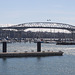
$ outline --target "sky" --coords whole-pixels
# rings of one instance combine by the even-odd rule
[[[55,22],[64,23],[68,24],[75,25],[75,0],[0,0],[0,24],[18,24],[30,22],[45,22],[48,20],[46,19],[51,19],[51,22]]]

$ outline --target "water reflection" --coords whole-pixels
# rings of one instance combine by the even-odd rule
[[[7,58],[5,57],[1,59],[4,61],[5,62]]]

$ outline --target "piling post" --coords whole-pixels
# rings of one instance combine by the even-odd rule
[[[41,42],[37,42],[37,52],[41,52]]]
[[[7,52],[7,42],[3,42],[3,52]]]

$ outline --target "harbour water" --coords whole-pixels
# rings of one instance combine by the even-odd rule
[[[63,56],[56,56],[40,57],[29,57],[13,58],[0,58],[0,75],[75,75],[75,64],[74,66],[75,62],[75,45],[60,45],[50,44],[46,44],[42,43],[42,51],[49,51],[47,50],[54,51],[60,51],[60,50],[64,52]],[[37,47],[36,48],[36,43],[9,43],[8,42],[7,47],[8,52],[15,52],[13,51],[22,52],[27,51],[29,52],[33,50],[36,51]],[[2,44],[0,44],[0,52],[2,52]]]

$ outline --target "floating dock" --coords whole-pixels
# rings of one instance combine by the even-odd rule
[[[7,52],[7,42],[3,42],[3,51],[4,52],[0,53],[0,58],[5,57],[39,57],[52,56],[62,56],[63,54],[63,52],[62,51],[56,52],[52,52],[54,51],[50,52],[51,51],[46,52],[45,51],[41,52],[41,42],[37,42],[37,52],[26,52],[28,51],[24,52]]]
[[[21,53],[17,52],[10,52],[0,53],[0,58],[5,57],[39,57],[52,56],[62,56],[63,54],[63,52],[61,51],[57,52],[25,52]]]

